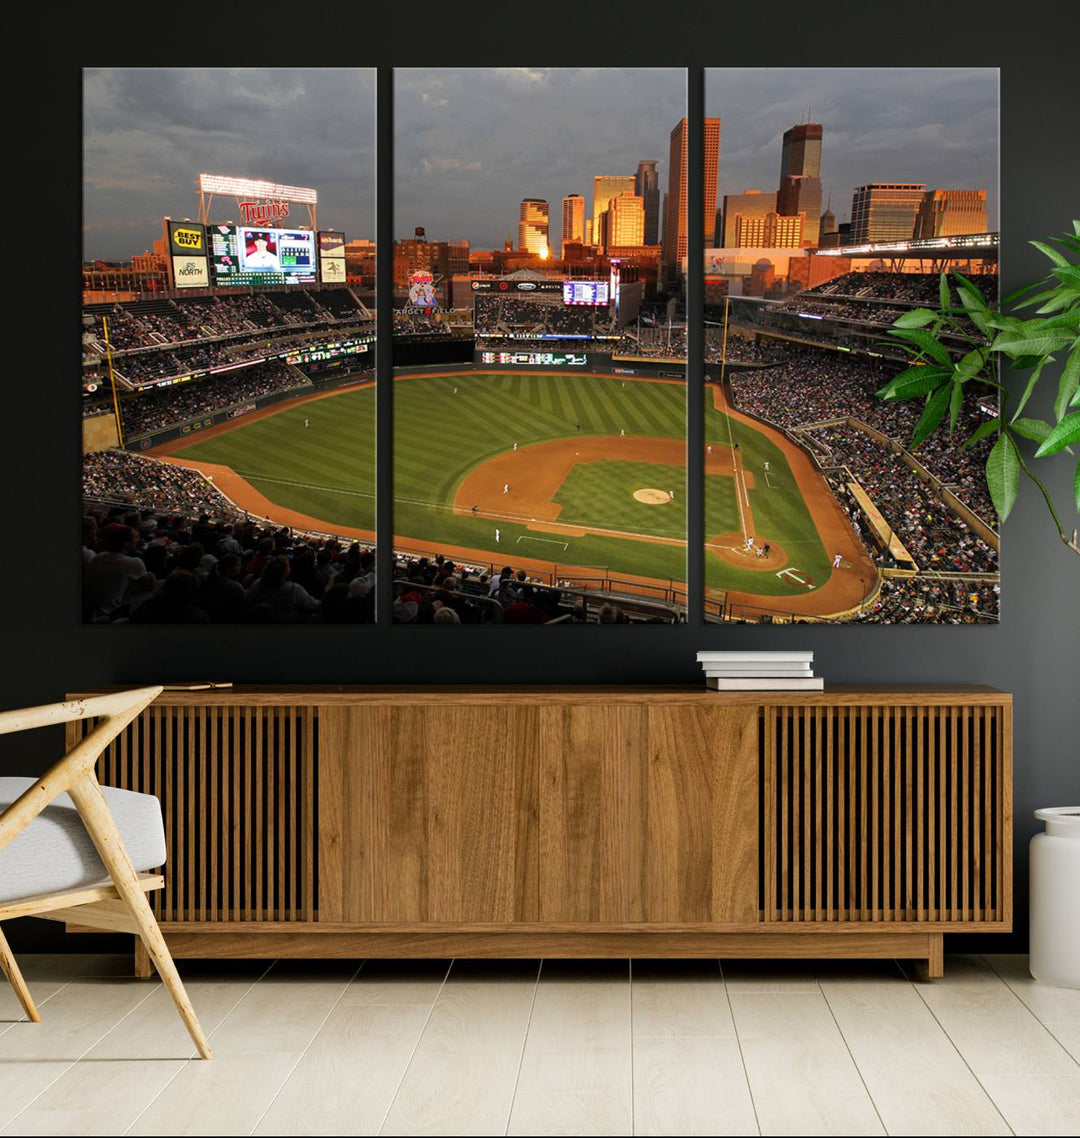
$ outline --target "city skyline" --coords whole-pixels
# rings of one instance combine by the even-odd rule
[[[227,171],[317,187],[321,227],[343,229],[349,239],[374,236],[374,73],[369,69],[129,69],[87,69],[84,75],[84,258],[118,260],[140,252],[160,236],[161,216],[195,216],[195,176],[200,170]],[[684,113],[685,75],[680,69],[492,69],[397,69],[395,73],[395,235],[401,237],[422,224],[433,239],[468,240],[474,248],[501,248],[507,236],[515,241],[519,201],[530,196],[559,204],[568,194],[581,193],[590,216],[596,174],[634,175],[640,161],[658,162],[660,191],[668,184],[668,137]],[[997,230],[997,73],[995,69],[850,69],[708,69],[706,76],[706,113],[724,120],[717,198],[751,189],[775,192],[784,133],[810,116],[825,127],[821,174],[822,210],[829,204],[839,223],[850,220],[852,191],[861,184],[893,180],[925,183],[928,189],[986,189],[989,229]],[[553,251],[561,249],[561,209],[554,207],[549,238]],[[355,110],[369,100],[371,115]]]
[[[708,68],[705,77],[705,114],[722,116],[724,125],[720,160],[719,197],[756,189],[769,193],[777,190],[784,132],[806,121],[823,124],[824,137],[821,157],[822,213],[829,204],[838,222],[850,221],[854,188],[873,182],[924,182],[928,189],[986,189],[989,230],[998,230],[999,191],[998,180],[998,69],[990,68]]]
[[[685,116],[686,71],[674,68],[579,69],[574,68],[396,69],[395,74],[395,237],[400,237],[421,224],[436,239],[468,239],[474,249],[501,249],[507,236],[515,240],[520,200],[541,198],[552,204],[575,192],[585,197],[587,217],[593,221],[593,179],[598,175],[635,176],[640,161],[658,161],[660,187],[666,186],[668,142],[673,124]],[[561,249],[561,210],[552,208],[550,240],[553,250]]]

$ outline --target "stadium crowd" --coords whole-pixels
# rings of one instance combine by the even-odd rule
[[[248,520],[197,472],[126,453],[111,451],[84,456],[83,601],[85,619],[93,622],[176,623],[295,623],[316,620],[338,623],[371,623],[374,618],[374,551],[358,543],[305,534]]]
[[[311,387],[311,382],[301,371],[278,360],[270,360],[245,368],[173,387],[150,389],[120,400],[121,416],[126,437],[134,438],[247,401],[255,400],[272,392]]]
[[[805,291],[803,296],[829,296],[859,298],[878,298],[930,305],[936,304],[939,296],[939,274],[898,273],[869,271],[848,273]],[[996,274],[964,275],[977,287],[987,301],[996,300],[998,291],[998,279]]]
[[[879,623],[900,624],[932,622],[949,624],[982,623],[1000,618],[1000,587],[998,583],[990,584],[958,580],[915,578],[884,578],[874,603],[851,618],[853,623]]]
[[[855,477],[922,570],[968,573],[997,573],[998,554],[971,530],[899,456],[873,437],[845,424],[816,429],[813,434],[830,448],[834,462],[842,464]],[[847,477],[827,467],[826,476],[838,500],[853,519],[861,517],[861,509],[847,487]],[[878,554],[879,563],[894,564],[887,554]]]
[[[922,407],[915,401],[883,401],[874,394],[896,373],[897,365],[817,351],[789,348],[767,368],[731,373],[731,384],[736,406],[789,430],[832,418],[854,417],[907,447]],[[953,439],[943,432],[934,433],[914,453],[914,457],[958,495],[972,510],[992,524],[995,515],[986,490],[983,471],[990,444],[987,440],[961,452],[956,440],[966,438],[985,418],[970,401],[963,410]]]
[[[103,315],[109,317],[109,339],[114,353],[264,331],[269,328],[352,319],[371,319],[350,290],[301,290],[271,294],[249,293],[210,297],[117,304],[107,311],[100,308],[88,309],[84,315],[84,334],[100,353],[104,351]]]

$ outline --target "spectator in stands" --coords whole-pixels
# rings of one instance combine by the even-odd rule
[[[211,618],[208,613],[200,604],[200,583],[196,573],[185,569],[176,569],[166,578],[158,592],[135,610],[131,619],[136,623],[185,624],[207,624]]]
[[[104,537],[104,550],[96,555],[87,567],[84,576],[85,601],[92,619],[113,619],[131,606],[139,597],[139,593],[146,594],[153,586],[154,580],[147,572],[144,562],[133,555],[139,535],[127,525],[116,524],[106,530]]]
[[[247,592],[246,601],[249,612],[255,620],[277,623],[293,623],[304,620],[319,608],[319,602],[314,600],[301,586],[290,580],[289,560],[283,556],[274,556],[268,560],[257,581]]]

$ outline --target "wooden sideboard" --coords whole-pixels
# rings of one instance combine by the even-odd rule
[[[176,957],[546,956],[889,957],[925,959],[933,976],[941,973],[943,932],[1011,930],[1011,696],[987,687],[831,688],[822,693],[712,693],[696,687],[463,687],[240,687],[213,692],[166,692],[112,744],[98,769],[101,782],[157,794],[163,804],[169,853],[165,887],[152,900],[166,939]],[[69,746],[88,727],[68,725]]]

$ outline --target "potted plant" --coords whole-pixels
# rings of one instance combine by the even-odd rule
[[[941,274],[937,308],[915,308],[897,318],[888,335],[912,357],[912,364],[876,393],[885,400],[924,398],[924,409],[910,440],[912,451],[947,421],[950,435],[955,429],[965,400],[988,388],[998,393],[998,415],[980,424],[960,445],[963,450],[984,438],[996,436],[986,462],[986,481],[997,515],[1004,522],[1014,506],[1022,474],[1034,482],[1041,492],[1063,542],[1080,556],[1076,526],[1065,527],[1047,488],[1028,462],[1019,439],[1036,443],[1033,459],[1043,459],[1065,452],[1072,454],[1071,444],[1080,442],[1080,237],[1080,221],[1073,220],[1073,232],[1048,239],[1062,248],[1040,241],[1030,242],[1050,260],[1049,276],[1006,297],[1001,307],[989,303],[972,282],[957,272]],[[1053,422],[1023,415],[1032,394],[1063,356],[1066,360],[1058,375]],[[998,379],[998,362],[1005,355],[1013,370],[1028,374],[1019,400]],[[1074,507],[1080,514],[1080,461],[1074,473]],[[1017,313],[1035,306],[1035,314],[1026,320]]]

